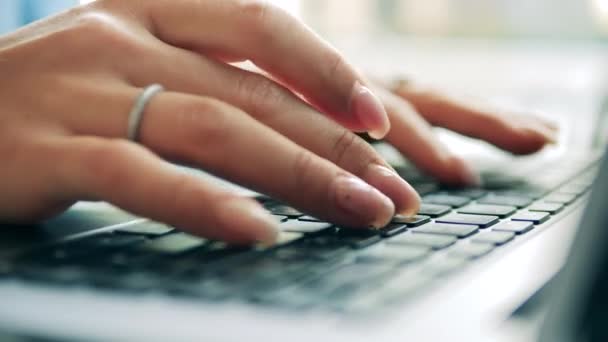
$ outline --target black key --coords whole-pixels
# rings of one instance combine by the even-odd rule
[[[558,203],[566,205],[573,204],[571,203],[575,202],[578,197],[578,196],[572,194],[558,193],[554,193],[544,198],[545,203],[546,202],[551,203]]]
[[[259,196],[254,197],[255,200],[262,204],[269,202],[273,202],[275,201],[271,198],[267,196],[263,195],[259,195]]]
[[[474,259],[481,257],[488,254],[496,247],[492,244],[466,243],[456,245],[449,250],[448,256],[461,259],[461,258]]]
[[[435,234],[452,236],[460,238],[465,238],[474,234],[478,232],[479,228],[475,225],[453,224],[446,224],[434,223],[423,226],[412,231],[414,233],[418,233]]]
[[[550,219],[550,214],[545,212],[522,212],[515,215],[511,218],[514,221],[528,221],[534,223],[536,226],[545,222]]]
[[[428,247],[437,250],[443,249],[448,247],[452,245],[458,241],[457,237],[453,236],[433,234],[403,234],[392,238],[387,240],[387,244],[406,245],[411,245],[415,246]]]
[[[534,224],[532,222],[520,221],[505,221],[498,224],[491,229],[494,231],[509,232],[514,233],[519,235],[524,234],[528,232],[534,228]]]
[[[455,196],[466,197],[471,199],[474,200],[478,199],[487,195],[487,191],[480,189],[456,189],[452,190],[444,190],[443,192],[447,194]]]
[[[303,221],[289,220],[291,221],[284,222],[279,225],[279,229],[286,232],[309,233],[315,233],[332,227],[332,225],[328,223],[316,222],[307,222]]]
[[[315,217],[310,216],[306,215],[298,218],[299,221],[312,222],[323,222],[323,220],[315,218]]]
[[[472,237],[471,241],[474,243],[489,244],[493,244],[499,246],[507,243],[514,239],[515,233],[510,232],[490,231],[485,231]]]
[[[148,241],[138,247],[138,251],[149,253],[155,253],[171,255],[181,254],[205,245],[208,241],[202,238],[192,236],[184,233],[175,234],[169,235]]]
[[[439,223],[456,224],[464,224],[480,226],[481,228],[485,228],[495,224],[499,221],[499,218],[495,216],[479,215],[456,214],[452,214],[438,219],[435,221]]]
[[[540,202],[533,204],[531,207],[527,208],[531,211],[536,212],[546,212],[551,214],[554,215],[560,212],[564,209],[564,205],[559,203]]]
[[[407,231],[407,225],[403,224],[389,224],[389,225],[382,229],[381,228],[381,233],[383,237],[389,237],[401,234]]]
[[[447,195],[445,194],[438,194],[434,195],[428,195],[422,198],[424,203],[451,206],[449,207],[458,208],[466,205],[470,203],[471,199],[467,197]]]
[[[387,245],[381,245],[368,249],[357,255],[357,260],[360,262],[386,262],[399,264],[403,263],[407,263],[419,260],[427,256],[430,252],[430,248],[426,246],[417,246],[393,245],[389,244]]]
[[[457,210],[458,212],[463,214],[484,215],[498,216],[502,218],[509,216],[513,214],[517,211],[516,207],[509,206],[493,205],[474,204]]]
[[[423,203],[421,206],[419,211],[419,215],[429,216],[434,218],[438,217],[443,216],[449,213],[452,209],[450,206],[438,205],[426,203]]]
[[[526,181],[521,178],[516,176],[493,172],[483,172],[482,176],[484,188],[491,189],[511,189],[517,187],[522,187],[526,185]]]
[[[149,221],[134,224],[116,229],[114,232],[120,234],[125,234],[142,235],[154,237],[162,236],[174,231],[174,229],[164,224]]]
[[[483,204],[498,205],[511,206],[519,208],[523,208],[529,206],[533,202],[532,198],[520,196],[521,197],[513,196],[491,195],[485,197],[478,200],[478,203]]]
[[[420,196],[424,196],[432,193],[438,191],[440,187],[437,183],[431,182],[423,182],[421,183],[412,183],[412,187],[417,191]]]
[[[336,233],[340,241],[351,246],[352,248],[357,249],[362,249],[368,247],[377,243],[382,240],[381,232],[379,230],[367,229],[348,229],[342,228]]]
[[[392,220],[392,223],[402,224],[406,224],[409,227],[417,227],[427,223],[430,222],[430,217],[427,216],[417,215],[413,217],[405,217],[400,215],[396,215]]]

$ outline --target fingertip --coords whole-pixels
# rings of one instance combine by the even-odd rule
[[[252,199],[240,198],[235,198],[221,204],[219,217],[222,225],[228,227],[220,234],[225,236],[225,240],[233,242],[246,243],[275,243],[279,235],[278,220],[267,212],[261,205]]]
[[[379,140],[384,138],[389,132],[391,127],[387,112],[381,100],[368,88],[358,81],[357,81],[353,87],[350,103],[350,112],[354,117],[365,129],[372,138]]]
[[[399,214],[406,215],[416,214],[420,206],[420,197],[415,189],[393,170],[387,166],[376,164],[371,164],[363,177],[368,183],[390,198],[394,206],[394,211]]]

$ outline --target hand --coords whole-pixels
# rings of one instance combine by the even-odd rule
[[[558,126],[536,116],[511,113],[487,105],[483,105],[455,97],[427,87],[422,87],[412,82],[400,82],[395,85],[388,85],[376,79],[374,90],[381,98],[389,115],[392,128],[385,139],[400,151],[421,170],[446,184],[457,185],[480,185],[479,176],[467,162],[457,156],[439,141],[432,130],[432,126],[443,127],[465,135],[483,140],[512,153],[522,155],[535,153],[540,150],[547,144],[552,144],[557,142]]]
[[[3,158],[0,173],[0,221],[8,223],[30,223],[56,215],[82,199],[107,201],[127,210],[209,238],[242,243],[272,240],[276,237],[276,222],[253,200],[240,197],[165,163],[165,159],[195,166],[280,199],[312,214],[343,225],[380,227],[387,223],[395,212],[409,214],[416,212],[420,201],[414,190],[388,167],[383,159],[352,131],[366,131],[381,139],[390,127],[386,112],[360,75],[334,50],[285,12],[257,1],[233,0],[167,0],[145,1],[100,0],[0,38],[0,72],[3,86],[0,90],[0,154]],[[169,90],[154,97],[146,108],[138,144],[126,141],[128,114],[143,87],[159,82]],[[272,77],[266,77],[234,67],[230,61],[251,60]]]

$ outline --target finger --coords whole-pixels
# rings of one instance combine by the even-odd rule
[[[342,225],[382,227],[391,219],[394,213],[394,206],[390,199],[367,183],[301,147],[236,108],[209,98],[168,92],[157,95],[148,105],[141,129],[141,142],[165,158],[197,166],[235,182],[289,203],[306,212]],[[141,90],[133,89],[113,99],[105,108],[108,112],[125,113]],[[78,121],[76,134],[109,135],[100,131],[88,122]],[[125,137],[127,118],[123,115],[116,115],[123,118],[111,120],[119,125],[110,132],[118,133],[117,137]]]
[[[206,2],[182,0],[180,1],[163,1],[145,2],[149,19],[156,35],[162,40],[170,44],[208,54],[236,56],[250,60],[290,86],[322,111],[350,129],[358,131],[366,131],[375,137],[381,138],[389,131],[390,124],[383,106],[375,95],[368,88],[365,81],[345,59],[334,49],[286,12],[263,1],[243,1],[239,0],[213,1]],[[203,22],[208,29],[200,29]]]
[[[398,212],[404,215],[411,215],[417,212],[419,205],[419,197],[413,188],[394,172],[374,149],[350,131],[323,116],[288,90],[259,74],[195,56],[175,48],[170,58],[160,58],[152,70],[142,70],[131,77],[139,84],[149,84],[159,80],[169,88],[186,93],[205,95],[233,104],[250,114],[259,121],[279,132],[297,144],[332,162],[341,168],[354,174],[379,190],[392,200]],[[182,67],[177,70],[173,67],[176,61]],[[192,77],[191,74],[204,75],[204,77]]]
[[[71,196],[78,198],[94,198],[112,203],[137,215],[143,216],[175,226],[191,233],[212,239],[228,241],[234,243],[271,242],[277,238],[277,222],[257,203],[251,199],[241,197],[208,183],[193,175],[182,171],[162,160],[143,147],[121,140],[113,140],[89,137],[72,137],[64,139],[55,146],[64,177],[63,183],[69,187]]]
[[[555,143],[557,139],[556,131],[552,125],[548,125],[538,119],[497,110],[468,103],[461,100],[410,85],[403,85],[397,89],[396,93],[411,102],[418,110],[431,124],[450,129],[465,135],[484,140],[510,152],[517,154],[528,154],[536,152],[543,148],[546,144]]]
[[[455,155],[444,145],[436,137],[431,127],[416,111],[412,105],[386,90],[378,89],[377,91],[385,105],[392,123],[392,129],[387,137],[388,141],[400,151],[421,170],[444,183],[452,185],[467,185],[471,186],[480,184],[479,176],[467,162]]]

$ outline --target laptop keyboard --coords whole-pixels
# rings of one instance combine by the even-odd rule
[[[345,313],[366,313],[380,309],[387,309],[398,303],[415,297],[449,275],[463,270],[478,259],[525,237],[531,232],[540,228],[588,192],[597,172],[595,164],[588,160],[588,167],[579,170],[563,168],[563,163],[545,165],[530,176],[545,175],[539,182],[493,172],[483,174],[485,187],[472,189],[447,189],[409,168],[397,169],[422,194],[423,202],[419,215],[412,218],[396,216],[388,226],[379,230],[337,227],[307,215],[287,205],[263,196],[257,198],[267,210],[281,220],[281,241],[273,246],[238,247],[189,235],[162,224],[148,221],[139,221],[108,231],[86,235],[27,251],[0,268],[0,279],[20,279],[54,286],[91,288],[135,294],[157,293],[214,303],[232,301],[288,310],[321,310]]]

